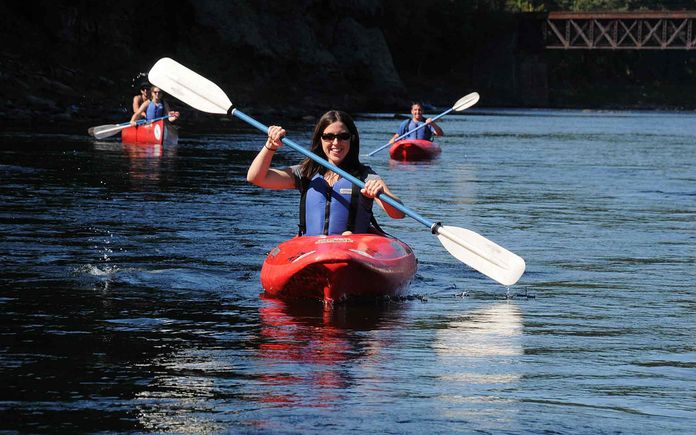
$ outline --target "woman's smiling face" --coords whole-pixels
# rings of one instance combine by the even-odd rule
[[[337,121],[328,125],[324,130],[322,134],[322,148],[329,162],[337,166],[344,160],[350,149],[350,142],[351,136],[347,127],[341,122]]]

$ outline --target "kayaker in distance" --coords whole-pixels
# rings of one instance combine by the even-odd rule
[[[312,137],[311,151],[315,154],[365,182],[365,187],[361,190],[339,175],[308,158],[304,159],[300,164],[280,169],[270,167],[274,153],[282,146],[282,139],[287,133],[281,126],[271,126],[268,130],[268,139],[250,166],[247,176],[249,182],[263,188],[279,190],[296,188],[301,192],[300,211],[300,235],[326,235],[360,233],[370,233],[373,200],[377,202],[391,218],[400,219],[404,217],[404,213],[376,198],[380,191],[400,201],[389,189],[385,181],[370,168],[359,161],[359,134],[351,117],[346,112],[331,110],[322,116],[315,127]]]
[[[168,104],[164,99],[164,92],[159,87],[153,86],[150,91],[151,99],[144,102],[133,115],[130,121],[131,125],[136,125],[137,120],[141,119],[142,115],[145,114],[146,121],[150,121],[156,118],[159,118],[168,114],[169,116],[168,121],[173,122],[180,117],[179,111],[171,111]]]
[[[133,109],[133,113],[137,113],[142,104],[150,99],[150,90],[151,86],[148,82],[143,82],[140,86],[140,93],[133,97],[132,107]],[[142,112],[141,117],[146,117],[146,113]]]
[[[423,105],[419,102],[413,102],[411,105],[411,112],[412,118],[404,121],[400,125],[397,131],[389,143],[394,143],[395,139],[399,137],[407,132],[416,128],[423,123],[428,124],[428,126],[420,129],[402,139],[415,139],[431,141],[433,135],[438,136],[443,136],[444,134],[443,130],[430,118],[424,120],[423,113]]]

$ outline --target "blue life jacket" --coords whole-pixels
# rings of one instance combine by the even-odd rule
[[[368,198],[361,194],[360,188],[344,178],[340,178],[331,188],[321,174],[317,173],[310,179],[301,178],[301,193],[299,235],[328,235],[341,234],[345,231],[350,231],[354,233],[369,233],[371,220],[374,221],[372,213],[373,199]]]
[[[151,99],[149,104],[146,110],[146,120],[149,121],[166,115],[165,112],[164,103],[161,101],[155,104]]]
[[[411,139],[426,140],[430,141],[433,135],[433,131],[431,126],[426,126],[402,139]],[[411,119],[402,122],[398,130],[398,136],[400,136],[424,123],[425,122],[416,122]],[[412,128],[410,128],[412,122],[413,124]]]

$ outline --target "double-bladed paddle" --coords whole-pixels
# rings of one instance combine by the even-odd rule
[[[88,129],[88,134],[98,139],[106,138],[114,135],[118,133],[122,130],[132,125],[129,121],[124,123],[104,125],[92,127]],[[142,125],[164,119],[171,117],[167,115],[161,117],[155,118],[149,121],[143,119],[136,121],[136,125]]]
[[[454,257],[503,285],[511,285],[518,281],[525,269],[525,263],[522,258],[478,234],[466,229],[442,225],[428,220],[387,195],[380,193],[379,198],[427,227],[436,235],[443,245]],[[194,108],[208,113],[225,114],[230,117],[236,117],[264,132],[268,133],[268,127],[250,117],[234,107],[227,95],[214,83],[170,58],[162,58],[153,66],[148,75],[150,82]],[[364,188],[364,182],[300,146],[288,138],[283,138],[282,143],[338,174],[360,188]]]
[[[462,111],[473,106],[478,102],[480,97],[477,92],[473,92],[459,99],[451,108],[440,114],[432,118],[432,122],[444,116],[453,111]],[[422,123],[415,128],[401,135],[395,139],[369,153],[368,156],[372,156],[383,149],[388,147],[394,143],[421,129],[426,127],[428,123]]]

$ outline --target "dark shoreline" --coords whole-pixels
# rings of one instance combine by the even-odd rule
[[[332,0],[293,7],[264,8],[253,2],[240,9],[224,2],[177,0],[173,3],[156,0],[146,5],[130,0],[108,5],[42,3],[41,9],[20,2],[0,5],[0,35],[5,43],[0,50],[0,125],[3,130],[57,131],[79,132],[91,126],[126,122],[131,111],[130,102],[143,75],[160,57],[172,57],[215,82],[242,111],[267,122],[314,120],[331,107],[352,113],[367,112],[392,113],[405,112],[413,99],[443,109],[468,92],[477,91],[482,96],[476,108],[530,108],[602,110],[696,111],[696,56],[684,51],[615,52],[549,51],[539,44],[538,33],[520,32],[522,22],[530,29],[526,15],[475,8],[466,2],[454,4],[443,21],[445,3],[389,0],[351,4]],[[219,121],[172,100],[170,104],[184,113],[182,124],[192,131],[219,127]],[[164,34],[147,32],[149,14],[158,14],[168,30]]]
[[[547,112],[559,112],[551,116],[564,116],[562,112],[567,111],[569,116],[575,116],[580,113],[589,116],[605,116],[612,113],[627,112],[638,113],[643,112],[647,114],[663,113],[668,114],[673,113],[692,114],[696,115],[696,109],[684,109],[662,108],[653,109],[639,108],[597,108],[593,109],[566,107],[560,108],[554,107],[536,108],[522,107],[479,107],[470,109],[460,114],[451,113],[447,117],[464,116],[550,116]],[[115,124],[128,120],[111,120],[95,118],[91,119],[61,120],[52,119],[44,113],[31,120],[9,121],[5,119],[0,124],[0,128],[4,134],[32,132],[42,134],[71,134],[78,135],[83,134],[88,138],[87,129],[98,125]],[[233,131],[255,131],[255,129],[236,119],[231,120],[224,117],[212,116],[193,120],[185,119],[177,124],[185,134],[227,133]],[[282,122],[291,125],[299,125],[306,124],[311,127],[319,116],[303,115],[299,113],[289,114],[268,113],[244,111],[249,115],[254,117],[263,123],[269,124]],[[351,113],[355,119],[383,118],[404,119],[406,113],[378,112],[367,112],[363,111]],[[196,111],[185,106],[182,111],[184,117]],[[441,113],[448,108],[435,108],[430,115]]]

